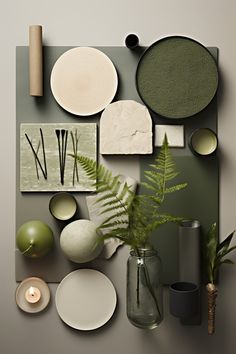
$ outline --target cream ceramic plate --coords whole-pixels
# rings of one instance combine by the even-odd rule
[[[95,114],[103,110],[113,99],[116,93],[118,84],[118,79],[116,70],[113,64],[106,54],[97,49],[89,47],[77,47],[67,51],[59,57],[54,66],[51,75],[51,87],[54,97],[60,106],[72,114],[83,116],[87,116]]]
[[[47,284],[40,278],[34,277],[30,277],[25,279],[19,284],[19,285],[16,290],[15,299],[16,297],[16,302],[19,308],[20,308],[24,311],[30,313],[35,313],[40,312],[46,308],[50,300],[50,291]],[[26,301],[25,295],[26,291],[31,287],[35,287],[38,288],[41,294],[40,300],[38,302],[33,304]]]
[[[115,288],[109,279],[102,273],[98,271],[90,269],[79,269],[68,274],[62,281],[57,288],[55,300],[58,313],[62,320],[69,326],[78,330],[93,330],[102,326],[111,318],[115,310],[117,298]]]

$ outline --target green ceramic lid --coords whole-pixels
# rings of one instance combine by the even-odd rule
[[[164,38],[156,42],[147,49],[141,58],[136,71],[136,82],[138,93],[145,104],[154,112],[164,117],[176,119],[186,118],[196,114],[205,108],[211,101],[216,93],[218,85],[218,72],[215,60],[209,51],[203,45],[187,37],[175,36]]]

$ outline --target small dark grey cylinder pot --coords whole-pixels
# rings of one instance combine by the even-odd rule
[[[135,49],[139,44],[139,37],[135,34],[129,34],[125,39],[125,44],[127,48],[131,49]]]
[[[196,284],[188,282],[177,282],[172,284],[169,288],[169,292],[170,298],[169,297],[170,313],[174,316],[183,319],[191,318],[196,315],[199,309],[199,288]]]

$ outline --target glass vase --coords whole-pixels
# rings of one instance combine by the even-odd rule
[[[145,329],[152,329],[157,327],[163,319],[163,298],[162,285],[160,280],[161,276],[161,261],[156,251],[148,247],[146,248],[140,248],[136,250],[131,250],[127,265],[127,316],[129,320],[134,326]]]

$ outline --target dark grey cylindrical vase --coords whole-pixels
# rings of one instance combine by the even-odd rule
[[[200,233],[201,227],[199,220],[185,220],[180,223],[179,229],[179,282],[190,282],[200,286],[201,282],[201,262],[200,241],[201,237]],[[200,290],[198,296],[198,303],[197,301],[198,309],[196,315],[190,318],[181,318],[181,323],[184,325],[200,325],[201,321],[201,307]]]
[[[169,287],[170,295],[169,303],[170,307],[170,312],[172,315],[181,319],[188,319],[194,317],[198,313],[199,307],[199,288],[196,284],[188,282],[177,282],[173,284]]]
[[[200,265],[201,265],[200,258],[200,222],[197,220],[185,220],[180,223],[179,229],[179,280],[186,282],[192,282],[198,285],[200,284],[200,276],[201,272]]]

